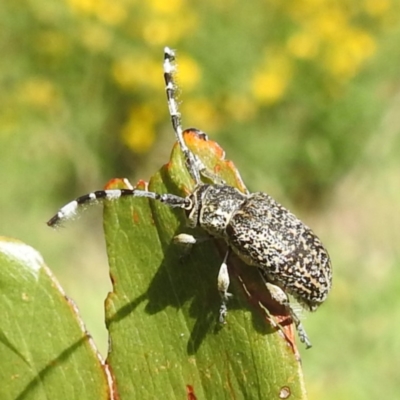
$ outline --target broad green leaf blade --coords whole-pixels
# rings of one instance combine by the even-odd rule
[[[84,399],[98,400],[111,398],[110,389],[110,375],[106,371],[90,338],[78,316],[76,307],[66,296],[44,263],[42,258],[36,250],[16,240],[0,238],[0,308],[1,312],[0,333],[0,400],[55,399],[59,400]]]
[[[212,240],[196,245],[188,255],[182,257],[182,248],[172,243],[173,237],[181,232],[194,233],[185,227],[183,212],[146,199],[132,198],[106,203],[104,223],[113,289],[106,302],[106,315],[111,347],[107,361],[112,369],[121,400],[138,398],[189,399],[268,399],[281,398],[306,399],[300,365],[290,340],[269,324],[262,304],[267,304],[256,270],[233,260],[229,261],[232,282],[230,289],[234,296],[228,304],[227,324],[221,328],[218,323],[220,300],[217,288],[217,276],[224,252],[224,244]],[[170,162],[151,178],[149,190],[161,193],[187,194],[192,188],[180,151],[175,146]],[[242,182],[232,164],[223,160],[223,152],[214,142],[202,140],[195,135],[187,135],[185,139],[190,147],[198,154],[210,170],[220,175],[228,182],[244,190]],[[141,182],[137,188],[145,188],[145,183]],[[202,235],[201,230],[194,232],[196,236]],[[109,188],[118,186],[118,182],[114,182]]]

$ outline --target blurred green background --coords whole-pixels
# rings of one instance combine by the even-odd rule
[[[181,107],[184,125],[200,128],[224,147],[228,158],[234,161],[251,191],[266,191],[298,214],[319,234],[330,251],[334,266],[334,288],[325,306],[304,321],[314,347],[302,353],[306,384],[311,400],[398,398],[400,391],[400,343],[397,330],[400,326],[400,134],[400,5],[398,0],[252,0],[200,1],[174,0],[17,0],[0,2],[0,160],[2,188],[0,199],[0,234],[18,238],[39,249],[69,295],[77,302],[87,326],[104,355],[107,347],[103,302],[110,287],[101,221],[101,207],[92,210],[56,233],[44,224],[61,205],[82,194],[101,188],[110,178],[146,179],[167,160],[174,140],[167,111],[162,72],[162,54],[165,44],[177,49]]]

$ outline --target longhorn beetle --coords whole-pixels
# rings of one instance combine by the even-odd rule
[[[232,250],[242,260],[247,264],[257,268],[273,298],[285,307],[296,326],[300,339],[309,348],[311,344],[297,314],[286,295],[291,295],[305,308],[314,312],[326,299],[332,285],[332,269],[329,255],[318,237],[303,222],[268,195],[264,193],[243,193],[234,187],[228,185],[221,179],[208,171],[200,159],[188,148],[183,137],[185,132],[181,125],[181,117],[175,97],[177,87],[173,77],[176,72],[175,52],[166,46],[164,53],[164,75],[169,112],[175,135],[185,159],[187,168],[195,184],[193,191],[186,198],[171,194],[162,194],[138,189],[99,190],[80,197],[64,206],[48,222],[48,226],[55,226],[64,220],[73,216],[81,205],[105,199],[114,200],[123,196],[144,197],[162,202],[170,207],[183,209],[187,219],[187,225],[191,228],[199,227],[212,237],[223,239],[228,248],[218,274],[217,284],[221,297],[220,322],[224,324],[227,312],[228,290],[230,281],[227,266],[227,260]],[[180,234],[174,240],[191,245],[197,240],[190,235]],[[196,129],[190,129],[206,140],[206,134]],[[206,178],[214,183],[203,183],[202,178]]]

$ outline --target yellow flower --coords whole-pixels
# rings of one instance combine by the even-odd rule
[[[93,15],[97,16],[101,21],[109,25],[113,26],[118,25],[124,21],[127,16],[127,11],[121,3],[120,1],[104,0],[66,0],[68,4],[72,10],[78,13],[84,14]]]
[[[274,72],[260,72],[254,76],[252,83],[252,91],[255,98],[262,103],[269,104],[273,104],[282,98],[286,90],[287,86],[287,79],[278,73]]]
[[[309,28],[311,32],[315,35],[322,38],[334,40],[340,37],[343,30],[347,28],[348,24],[348,16],[341,7],[337,7],[331,8],[327,7],[327,8],[316,14],[309,22]]]
[[[96,2],[95,15],[103,22],[109,25],[114,26],[120,25],[127,17],[127,10],[122,6],[120,2],[109,0],[97,0]]]
[[[143,38],[145,42],[153,46],[161,46],[171,42],[174,35],[175,37],[174,28],[171,24],[167,19],[159,18],[153,18],[148,21],[143,25],[142,32]]]
[[[230,95],[226,100],[223,105],[225,110],[234,120],[242,122],[247,121],[253,118],[257,112],[257,108],[255,102],[246,96],[242,95]]]
[[[389,0],[365,0],[365,8],[368,13],[373,16],[378,17],[390,12],[392,6],[392,2]]]
[[[156,123],[155,113],[149,105],[144,105],[133,108],[130,113],[129,118],[127,122],[122,129],[121,133],[123,142],[133,151],[139,153],[144,153],[148,151],[154,143],[155,137],[155,121]]]
[[[181,9],[183,4],[183,0],[148,0],[148,5],[151,9],[154,12],[162,14],[174,14],[180,12]]]
[[[213,132],[217,131],[220,125],[221,118],[217,110],[215,109],[210,101],[204,98],[193,98],[182,102],[181,107],[181,111],[183,118],[183,125],[188,126],[195,127],[202,130],[206,132]]]
[[[81,39],[84,45],[90,50],[94,52],[99,52],[107,50],[110,46],[112,41],[112,37],[109,31],[100,25],[92,24],[87,24],[83,26],[81,34]]]
[[[361,30],[353,30],[347,41],[346,46],[348,48],[348,52],[352,54],[353,57],[361,62],[370,57],[375,53],[376,49],[376,42],[374,38],[370,34],[365,31]]]
[[[201,71],[197,63],[190,57],[182,53],[178,53],[177,58],[177,72],[176,79],[179,84],[179,86],[183,88],[183,90],[188,91],[193,90],[197,85],[201,78]]]
[[[54,106],[59,97],[56,89],[53,83],[46,79],[42,78],[30,78],[22,84],[19,91],[20,97],[22,101],[36,107],[42,108],[46,108]]]
[[[296,57],[302,59],[312,59],[317,55],[318,51],[319,44],[319,40],[317,36],[311,33],[307,32],[300,32],[290,37],[287,43],[287,47],[288,51]]]
[[[97,0],[66,0],[71,9],[76,12],[84,13],[88,14],[93,13],[96,7]]]
[[[276,103],[283,98],[291,81],[292,73],[292,64],[288,58],[282,54],[278,54],[274,55],[266,56],[266,66],[257,72],[252,79],[251,88],[252,93],[256,100],[264,104],[269,105]]]
[[[147,18],[141,21],[141,25],[138,27],[144,40],[149,44],[155,46],[165,45],[167,44],[171,45],[195,30],[198,24],[197,19],[197,15],[190,10],[184,8],[179,14],[165,15],[152,14]]]
[[[112,68],[112,75],[116,82],[122,87],[126,89],[133,89],[139,87],[146,87],[155,88],[158,90],[162,87],[163,83],[160,77],[162,72],[160,61],[151,59],[147,56],[137,57],[139,56],[127,56],[116,61]]]
[[[349,30],[338,42],[331,45],[327,50],[323,62],[328,71],[334,76],[342,80],[346,80],[355,76],[363,65],[365,61],[375,53],[376,47],[376,43],[374,38],[366,32],[361,30]]]

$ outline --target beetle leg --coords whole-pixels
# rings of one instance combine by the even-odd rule
[[[289,301],[289,299],[285,292],[279,287],[269,282],[265,282],[266,286],[274,300],[286,308],[291,318],[295,325],[300,341],[306,345],[306,349],[312,347],[311,343],[300,319],[292,306]]]
[[[225,323],[227,312],[227,303],[229,298],[233,295],[227,291],[230,283],[229,273],[227,265],[227,260],[231,252],[229,247],[225,255],[222,263],[219,270],[217,282],[218,288],[221,298],[221,305],[219,315],[219,321],[222,325]]]

